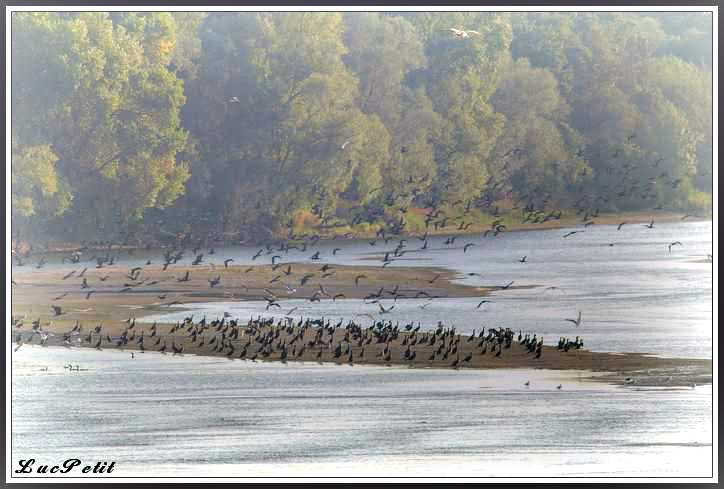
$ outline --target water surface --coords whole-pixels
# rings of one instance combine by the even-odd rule
[[[538,370],[443,370],[244,361],[190,356],[177,357],[149,352],[131,358],[128,352],[33,347],[23,348],[13,356],[12,410],[12,464],[28,457],[54,464],[72,456],[85,460],[116,460],[115,476],[464,476],[477,477],[504,476],[711,476],[712,467],[712,399],[710,386],[670,390],[621,387],[588,381],[582,373]],[[75,363],[87,371],[69,373],[62,366]]]

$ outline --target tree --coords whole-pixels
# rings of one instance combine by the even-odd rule
[[[169,206],[181,192],[188,175],[186,164],[176,159],[187,143],[187,132],[180,127],[179,110],[185,101],[182,84],[167,68],[173,46],[173,20],[169,14],[115,14],[115,23],[107,13],[95,12],[66,15],[46,13],[16,13],[13,30],[13,68],[17,74],[13,86],[13,123],[19,154],[25,154],[26,147],[45,146],[57,157],[56,168],[73,196],[73,204],[65,218],[68,231],[89,233],[120,229],[141,216],[145,208]],[[22,171],[21,166],[12,165],[15,171]],[[27,160],[18,159],[18,165]]]

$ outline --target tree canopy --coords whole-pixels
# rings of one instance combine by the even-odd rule
[[[469,201],[484,212],[492,202],[510,199],[537,206],[590,206],[605,211],[656,209],[698,210],[712,205],[712,15],[691,13],[303,12],[204,13],[200,12],[21,12],[12,16],[12,211],[14,223],[31,231],[93,239],[115,239],[138,231],[174,233],[196,227],[233,235],[246,229],[271,234],[305,225],[353,227],[383,224],[402,229],[409,225],[397,210]]]

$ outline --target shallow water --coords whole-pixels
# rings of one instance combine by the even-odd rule
[[[448,476],[491,477],[667,476],[710,477],[712,470],[712,386],[670,390],[621,387],[584,380],[582,373],[538,370],[442,370],[243,361],[189,356],[177,357],[149,352],[131,358],[128,352],[31,347],[13,353],[12,398],[12,462],[33,457],[41,463],[57,463],[74,456],[84,461],[115,460],[114,476]],[[69,363],[88,370],[70,373],[62,367]]]
[[[568,238],[562,238],[569,229],[512,232],[485,238],[480,235],[458,237],[453,246],[445,246],[443,237],[430,238],[428,251],[410,251],[389,266],[433,266],[446,267],[459,273],[459,281],[473,285],[505,285],[513,280],[515,286],[537,286],[533,288],[495,291],[489,299],[494,301],[477,309],[478,298],[436,299],[426,306],[427,300],[400,299],[384,318],[403,323],[414,321],[431,328],[439,321],[455,325],[460,332],[469,333],[482,327],[506,327],[542,335],[548,344],[555,344],[560,336],[583,336],[586,348],[597,351],[638,352],[670,357],[712,358],[712,263],[705,260],[712,251],[712,222],[707,222],[657,223],[652,230],[640,224],[626,225],[618,232],[615,226],[593,226]],[[397,243],[378,241],[374,247],[366,241],[327,241],[312,247],[304,254],[293,250],[283,257],[284,262],[313,262],[308,258],[317,250],[321,251],[319,264],[375,265],[381,262],[368,260],[393,249]],[[353,319],[370,322],[365,313],[380,318],[378,306],[358,300],[342,300],[313,303],[300,299],[282,299],[280,309],[272,313],[281,316],[296,306],[295,315]],[[242,301],[233,303],[196,304],[187,308],[198,316],[221,317],[224,311],[244,320],[252,315],[267,314],[265,301]],[[252,260],[258,248],[217,249],[207,260],[219,263],[225,258],[233,257],[236,264],[269,264],[271,254]],[[147,317],[147,321],[174,321],[189,315],[183,310],[175,312]],[[577,317],[578,311],[582,312],[583,323],[577,328],[564,319]],[[415,237],[407,239],[408,249],[420,248],[421,242]],[[677,240],[683,242],[669,253],[667,244]],[[463,253],[462,245],[469,242],[477,244]],[[137,256],[129,264],[145,263],[146,256],[139,260]],[[481,277],[464,275],[471,272],[480,273]],[[528,262],[517,262],[525,254]],[[383,305],[389,307],[394,303],[390,300]],[[342,248],[333,255],[333,248]]]

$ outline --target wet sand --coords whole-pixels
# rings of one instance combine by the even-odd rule
[[[168,310],[168,306],[197,302],[241,300],[260,300],[272,294],[280,298],[311,298],[316,291],[322,301],[334,300],[330,297],[341,292],[348,298],[362,299],[383,289],[382,297],[388,302],[394,298],[389,292],[397,288],[400,301],[413,297],[484,297],[496,287],[475,287],[452,283],[457,274],[448,270],[431,268],[393,268],[350,266],[334,266],[325,273],[335,272],[325,277],[319,264],[292,264],[291,275],[285,275],[286,263],[273,270],[271,265],[216,267],[204,266],[170,266],[166,272],[159,266],[145,266],[136,280],[131,280],[125,267],[88,268],[84,275],[89,287],[81,290],[82,279],[75,276],[63,280],[64,271],[35,270],[29,274],[16,269],[12,291],[12,317],[25,316],[23,327],[15,330],[29,337],[32,320],[40,319],[43,329],[55,333],[48,341],[48,345],[62,345],[62,334],[71,330],[78,320],[83,327],[80,344],[74,339],[74,345],[92,347],[103,337],[101,348],[120,348],[104,339],[107,334],[115,340],[128,326],[126,319],[154,314]],[[389,360],[380,355],[386,344],[350,344],[354,363],[385,365],[402,364],[413,367],[452,368],[456,360],[464,368],[538,368],[560,370],[585,370],[606,374],[591,376],[598,381],[643,386],[687,386],[712,382],[712,360],[659,358],[636,353],[597,353],[583,349],[564,352],[553,346],[544,346],[539,359],[515,341],[497,357],[489,347],[484,355],[479,338],[470,339],[466,334],[452,340],[459,341],[458,351],[444,359],[439,355],[429,360],[440,343],[430,346],[431,333],[401,333],[389,346]],[[143,333],[145,350],[158,350],[163,344],[183,346],[186,354],[226,356],[230,349],[214,352],[208,343],[221,334],[212,329],[207,330],[193,343],[186,329],[169,334],[173,324],[159,324],[157,336],[150,337],[150,325],[138,323],[128,335],[134,337],[122,349],[139,349],[138,339]],[[348,363],[348,351],[339,358],[333,356],[334,345],[343,340],[345,332],[342,327],[328,340],[329,346],[306,348],[300,356],[290,350],[287,361],[316,361]],[[231,342],[235,349],[229,358],[236,358],[247,341],[242,331],[240,338]],[[97,324],[102,324],[102,335],[92,334],[90,343],[86,340],[89,333]],[[404,360],[403,353],[409,348],[416,352],[414,361]],[[357,319],[363,328],[372,325],[372,317]],[[264,361],[280,360],[281,352],[273,351]],[[62,306],[62,314],[55,317],[51,305]],[[279,341],[289,342],[293,336],[282,332]],[[314,274],[303,287],[299,282],[306,274]],[[302,340],[306,342],[314,337],[311,327]],[[209,280],[220,277],[220,284],[210,288]],[[189,271],[189,281],[178,281]],[[473,354],[469,362],[461,362],[469,353]],[[284,284],[297,289],[290,294]],[[357,286],[354,278],[364,274]],[[320,284],[329,295],[320,294]],[[548,338],[547,343],[555,342],[558,338]],[[374,319],[385,320],[383,313]],[[37,334],[32,343],[40,342]],[[88,291],[95,291],[87,300]]]

